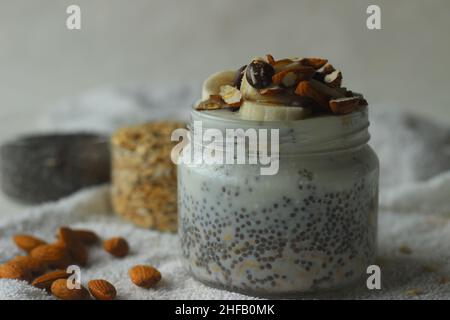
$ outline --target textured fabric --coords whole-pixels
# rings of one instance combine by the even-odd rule
[[[392,106],[371,106],[371,123],[372,145],[379,155],[381,166],[381,179],[379,225],[379,263],[382,273],[382,290],[369,290],[364,286],[331,293],[298,296],[298,298],[384,298],[407,299],[413,298],[450,299],[450,283],[445,281],[450,275],[450,140],[450,130],[412,115],[405,115]],[[0,263],[20,253],[11,240],[11,236],[18,232],[31,233],[51,241],[58,226],[63,225],[93,229],[103,237],[122,236],[128,239],[131,247],[131,254],[123,259],[114,259],[98,247],[91,249],[89,266],[82,270],[82,283],[94,278],[104,278],[116,285],[119,299],[233,299],[250,298],[242,295],[206,287],[189,277],[179,259],[178,239],[176,235],[140,229],[122,221],[113,214],[110,206],[109,185],[84,190],[66,199],[33,208],[12,220],[0,223]],[[123,88],[99,91],[69,101],[44,118],[41,123],[45,129],[60,130],[90,129],[109,133],[121,125],[149,119],[165,118],[175,115],[180,119],[186,118],[186,110],[196,94],[186,87],[175,90],[149,90],[145,88]],[[128,279],[127,269],[136,263],[146,263],[154,265],[162,271],[163,279],[155,289],[146,290],[135,287]],[[0,279],[0,299],[47,299],[52,298],[44,292],[19,281]]]

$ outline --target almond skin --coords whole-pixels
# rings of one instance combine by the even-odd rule
[[[10,261],[16,263],[19,265],[23,268],[27,270],[31,273],[40,274],[46,270],[47,268],[47,264],[43,261],[39,259],[29,256],[17,256]]]
[[[112,255],[118,257],[123,257],[127,255],[129,251],[129,246],[126,240],[120,237],[116,237],[104,241],[104,247],[105,251],[106,251]]]
[[[155,268],[151,266],[145,265],[136,265],[129,270],[129,275],[132,282],[136,285],[140,287],[147,288],[147,289],[152,287],[161,280],[161,273]]]
[[[13,236],[13,239],[17,246],[27,252],[30,252],[37,247],[46,244],[46,242],[36,237],[30,235],[22,234],[18,234]]]
[[[30,272],[17,263],[13,262],[10,261],[2,265],[0,265],[0,280],[1,278],[8,279],[13,279],[29,281],[30,279]]]
[[[77,230],[73,230],[80,241],[86,245],[91,245],[97,243],[99,240],[100,239],[97,234],[92,231],[83,229],[75,229]]]
[[[57,245],[64,247],[68,250],[75,263],[81,266],[85,266],[87,264],[88,256],[88,252],[81,240],[73,230],[67,227],[61,227],[58,231],[57,236],[59,240]]]
[[[53,282],[51,286],[51,291],[54,296],[60,299],[65,300],[85,300],[89,299],[90,296],[88,291],[82,286],[78,289],[74,288],[75,289],[69,289],[67,286],[67,279],[58,279]]]
[[[115,288],[112,284],[105,280],[101,279],[97,279],[89,281],[88,286],[89,291],[94,298],[98,300],[112,300],[116,297],[117,293]]]
[[[57,270],[45,274],[35,279],[32,283],[32,285],[38,288],[42,289],[49,290],[52,284],[55,280],[62,279],[67,279],[70,275],[64,270]]]
[[[60,268],[66,268],[71,263],[71,259],[68,251],[66,248],[56,245],[42,245],[32,250],[30,254],[31,256],[40,260],[47,264],[51,267]]]

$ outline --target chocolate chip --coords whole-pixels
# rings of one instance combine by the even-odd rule
[[[272,81],[272,77],[274,74],[274,68],[269,64],[263,61],[255,60],[248,67],[246,73],[246,78],[249,84],[253,87],[259,89],[265,88],[271,85]]]
[[[244,71],[247,66],[248,65],[244,65],[236,71],[235,77],[233,82],[233,86],[239,89],[240,89],[242,80],[244,73]]]

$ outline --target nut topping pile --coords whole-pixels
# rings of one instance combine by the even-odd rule
[[[242,67],[230,76],[227,72],[214,75],[204,83],[203,100],[196,106],[196,110],[211,110],[222,109],[239,110],[244,101],[252,101],[275,107],[280,106],[300,107],[308,109],[310,114],[334,114],[338,115],[351,113],[362,106],[366,106],[367,102],[361,94],[354,93],[342,86],[343,75],[341,71],[334,68],[326,59],[316,58],[296,58],[276,60],[269,54],[264,58],[256,58],[248,65]]]

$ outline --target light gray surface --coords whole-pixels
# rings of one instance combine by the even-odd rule
[[[450,2],[446,0],[414,0],[376,1],[382,8],[382,31],[370,31],[365,27],[366,7],[374,1],[358,0],[279,0],[184,0],[132,0],[77,0],[82,10],[82,31],[70,31],[65,28],[66,7],[75,2],[64,0],[0,0],[0,141],[35,129],[35,117],[51,108],[58,100],[103,85],[133,82],[163,83],[182,82],[199,82],[214,70],[241,66],[251,57],[269,52],[278,57],[297,55],[326,56],[344,71],[344,81],[357,91],[364,92],[370,102],[393,102],[400,108],[411,108],[443,121],[450,121],[450,83],[448,58],[450,54],[448,35],[450,28]],[[0,217],[17,212],[18,206],[0,196]]]

